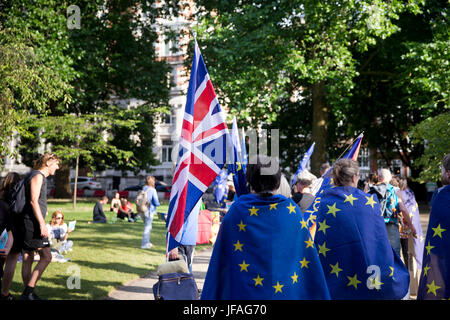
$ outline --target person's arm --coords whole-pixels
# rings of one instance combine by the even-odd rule
[[[155,206],[155,207],[160,206],[156,189],[152,189],[151,196],[153,198],[148,201]]]
[[[33,210],[33,213],[39,224],[40,228],[41,236],[45,238],[48,238],[49,234],[48,235],[48,230],[42,213],[38,202],[43,181],[43,178],[41,174],[38,174],[32,178],[30,182],[31,196],[31,206]]]

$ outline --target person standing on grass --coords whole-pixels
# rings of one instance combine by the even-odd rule
[[[16,262],[20,251],[16,253],[12,247],[14,242],[13,217],[10,212],[9,207],[10,197],[11,191],[14,186],[20,179],[19,173],[13,172],[9,172],[4,179],[0,188],[0,234],[5,230],[8,238],[5,247],[0,252],[0,290],[3,285],[3,273],[4,275],[3,266],[8,259],[15,259]],[[9,294],[10,278],[13,278],[7,275],[10,271],[6,270],[7,278],[5,285],[9,290],[3,295],[3,289],[0,295],[0,300],[12,300],[12,296]],[[15,262],[14,267],[15,269]]]
[[[152,228],[152,224],[155,212],[156,212],[156,207],[160,206],[156,189],[155,188],[155,178],[152,176],[146,176],[146,184],[142,190],[147,192],[147,198],[148,208],[143,217],[144,226],[144,230],[143,235],[141,246],[142,249],[150,249],[152,246],[150,239]]]
[[[22,269],[22,275],[25,288],[20,300],[41,300],[34,292],[36,285],[52,259],[49,237],[49,233],[45,222],[45,218],[47,214],[47,177],[54,175],[59,168],[59,159],[55,154],[47,153],[37,159],[34,163],[33,169],[26,182],[26,201],[23,213],[23,221],[20,227],[23,237],[23,252],[24,250]],[[33,271],[31,270],[34,257],[34,251],[38,252],[40,258]]]

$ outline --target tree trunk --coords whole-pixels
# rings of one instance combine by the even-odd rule
[[[71,197],[70,176],[70,166],[67,164],[64,163],[60,164],[60,169],[56,171],[55,176],[55,186],[54,197],[57,198],[61,198],[70,199]]]
[[[325,88],[323,83],[317,83],[312,86],[313,119],[312,130],[312,141],[316,143],[314,152],[311,158],[311,170],[313,174],[319,176],[320,166],[322,163],[326,162],[327,146],[328,113],[328,107],[326,103],[326,97]]]
[[[77,196],[78,184],[78,180],[79,162],[79,155],[77,155],[76,159],[75,176],[74,186],[73,199],[73,209],[76,210]]]

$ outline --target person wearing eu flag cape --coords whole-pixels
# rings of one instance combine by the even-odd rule
[[[314,240],[326,278],[330,294],[332,299],[357,300],[386,299],[391,300],[402,299],[407,294],[409,285],[409,275],[408,270],[390,244],[378,201],[375,195],[369,195],[357,188],[359,177],[359,168],[357,162],[351,159],[340,159],[333,165],[332,174],[334,186],[324,191],[317,215],[317,229]]]
[[[280,184],[281,173],[276,159],[257,155],[247,166],[246,177],[250,187],[250,193],[242,195],[232,205],[223,220],[213,251],[202,292],[201,300],[269,300],[330,299],[325,279],[314,244],[300,209],[292,200],[275,193]]]
[[[444,186],[438,189],[433,196],[432,206],[430,216],[425,242],[425,249],[423,253],[421,278],[420,280],[417,298],[419,300],[441,300],[450,298],[450,153],[443,158],[441,169],[442,181]]]

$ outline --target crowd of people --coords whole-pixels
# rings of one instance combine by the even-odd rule
[[[258,156],[246,166],[246,178],[250,193],[238,196],[232,195],[234,201],[224,216],[215,244],[201,296],[204,300],[251,299],[407,299],[412,295],[425,299],[440,297],[449,298],[450,283],[447,274],[441,274],[439,283],[427,273],[450,262],[446,250],[442,257],[433,257],[431,248],[439,248],[435,238],[447,230],[448,225],[450,172],[450,153],[444,157],[441,168],[443,187],[435,190],[430,200],[432,205],[429,227],[426,240],[421,227],[417,201],[405,178],[393,176],[387,168],[370,174],[368,180],[361,184],[358,163],[350,159],[340,159],[331,166],[327,163],[321,166],[319,178],[305,169],[298,175],[292,187],[279,168],[276,173],[268,175],[260,173],[264,167],[279,165],[275,159]],[[8,241],[0,253],[1,300],[12,300],[9,291],[19,257],[22,254],[22,275],[24,290],[20,298],[24,300],[40,300],[34,290],[41,276],[51,261],[72,250],[73,242],[68,239],[70,230],[64,220],[64,213],[59,210],[53,212],[50,222],[46,225],[47,205],[47,176],[54,175],[59,166],[58,156],[47,153],[36,160],[32,171],[22,181],[17,173],[8,173],[0,188],[0,230],[7,230]],[[114,218],[135,222],[141,217],[144,223],[141,249],[152,248],[150,240],[154,215],[160,205],[155,187],[155,177],[148,176],[142,192],[145,196],[144,204],[137,203],[136,210],[130,202],[118,193],[111,199],[110,208]],[[197,238],[188,236],[196,233],[198,213],[202,204],[201,199],[185,223],[183,241],[167,255],[169,260],[185,259],[190,272]],[[103,209],[110,201],[105,195],[98,200],[93,210],[93,223],[107,223],[108,219]],[[25,202],[21,214],[10,214],[11,205],[18,197],[21,183]],[[331,176],[333,184],[325,188],[321,185],[327,175]],[[37,265],[31,269],[35,252],[39,257]],[[305,219],[305,211],[310,213],[309,219]]]
[[[252,299],[409,299],[411,295],[417,295],[418,299],[445,299],[450,297],[450,281],[448,271],[449,262],[448,242],[431,244],[449,225],[450,153],[444,157],[441,167],[443,187],[434,192],[427,236],[428,242],[423,236],[416,199],[405,178],[393,176],[388,169],[381,169],[370,174],[368,181],[361,183],[358,163],[350,159],[340,159],[331,167],[328,163],[321,166],[320,179],[305,170],[299,174],[291,192],[283,186],[285,179],[280,171],[270,176],[261,176],[261,169],[268,165],[272,166],[275,159],[258,158],[247,165],[246,178],[250,188],[250,194],[244,195],[235,200],[224,218],[214,247],[201,298],[207,300]],[[331,174],[333,184],[316,195],[326,174]],[[308,210],[313,213],[306,222],[303,213]],[[431,249],[440,253],[432,254]]]

